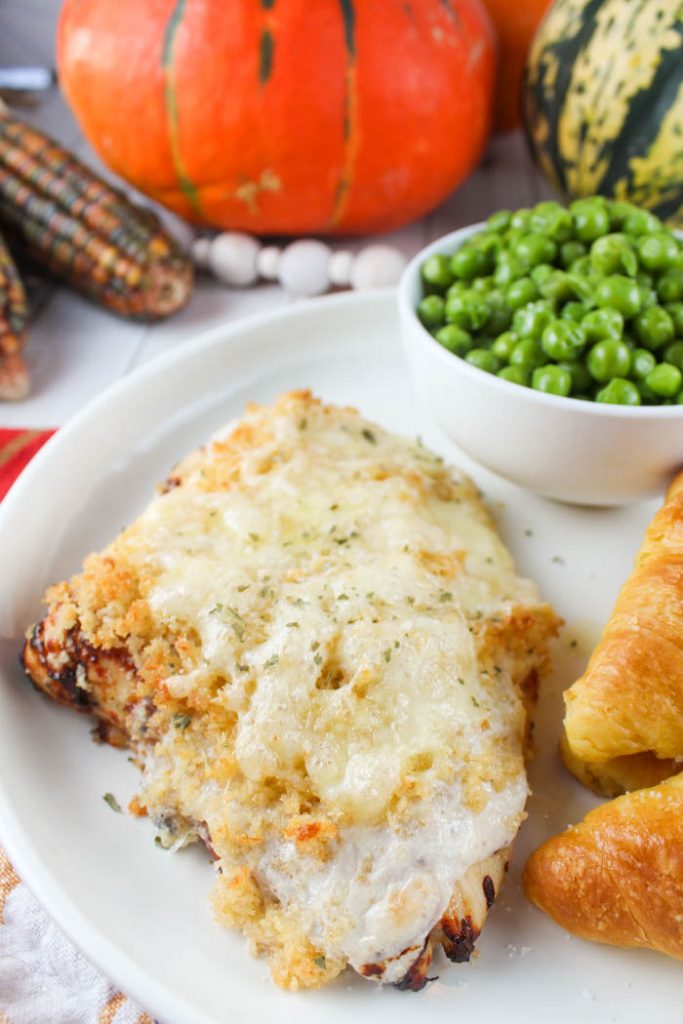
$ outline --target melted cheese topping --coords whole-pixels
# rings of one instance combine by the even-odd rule
[[[522,608],[528,621],[548,614],[532,584],[519,578],[469,480],[450,473],[425,449],[379,430],[350,411],[322,407],[303,394],[282,398],[274,410],[255,410],[234,434],[225,434],[178,468],[179,486],[158,497],[110,549],[136,577],[155,635],[166,636],[175,669],[159,670],[174,716],[147,763],[144,799],[160,820],[173,814],[206,825],[225,877],[244,865],[294,928],[328,956],[345,958],[357,966],[397,955],[426,936],[443,913],[456,883],[469,867],[512,842],[523,815],[526,787],[522,753],[524,717],[503,644],[496,647],[495,630]],[[141,671],[148,671],[144,653],[138,656]]]
[[[479,675],[468,611],[481,617],[505,613],[520,589],[509,559],[478,505],[472,505],[469,482],[447,487],[440,464],[425,452],[362,424],[338,418],[310,438],[289,420],[281,424],[289,457],[268,473],[245,473],[241,489],[203,492],[183,486],[157,499],[138,522],[137,531],[147,550],[145,570],[154,576],[146,598],[156,618],[198,633],[202,660],[195,668],[166,680],[173,695],[180,698],[220,677],[226,681],[216,699],[239,716],[234,752],[242,773],[253,781],[288,775],[303,761],[315,794],[357,822],[376,821],[385,813],[406,772],[417,766],[439,778],[467,733],[469,746],[480,746],[482,719],[502,725],[511,711],[511,699],[494,708]],[[464,559],[478,566],[479,579],[464,570]]]
[[[428,934],[447,908],[454,886],[469,868],[511,843],[521,823],[528,787],[522,770],[499,792],[489,785],[484,809],[475,814],[465,803],[459,786],[440,784],[429,801],[420,802],[402,828],[350,828],[329,860],[302,872],[296,863],[301,861],[293,844],[280,839],[269,844],[261,859],[261,875],[280,901],[295,907],[310,938],[333,955],[341,955],[355,967],[397,959],[394,972],[389,965],[383,980],[398,981],[408,965],[400,961],[400,954]]]

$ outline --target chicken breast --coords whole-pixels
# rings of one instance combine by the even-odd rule
[[[468,959],[503,878],[508,852],[522,820],[527,791],[524,763],[525,722],[558,620],[531,583],[519,578],[472,483],[420,446],[387,433],[350,410],[323,405],[307,392],[293,392],[269,408],[251,407],[244,420],[183,461],[140,517],[100,554],[90,555],[79,575],[48,590],[46,617],[28,631],[23,663],[31,679],[54,699],[97,715],[104,739],[131,747],[144,774],[133,811],[152,815],[166,847],[202,839],[218,867],[213,900],[220,920],[245,932],[253,952],[267,954],[275,981],[285,987],[320,986],[350,965],[367,978],[415,990],[425,984],[435,939],[456,962]]]

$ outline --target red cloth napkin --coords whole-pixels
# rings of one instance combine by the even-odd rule
[[[22,470],[42,446],[54,433],[54,429],[41,430],[29,429],[10,429],[0,428],[0,501],[5,496],[11,485]]]

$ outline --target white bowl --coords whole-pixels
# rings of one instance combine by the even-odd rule
[[[482,223],[447,234],[418,253],[404,271],[399,287],[399,312],[404,348],[420,401],[457,446],[488,469],[529,490],[557,500],[584,505],[621,505],[662,493],[673,474],[683,463],[683,406],[631,407],[596,403],[554,396],[513,384],[470,365],[441,346],[418,320],[415,309],[423,293],[419,267],[432,253],[452,253],[473,233],[486,227]]]

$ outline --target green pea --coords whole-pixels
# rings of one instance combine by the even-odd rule
[[[662,303],[679,302],[683,297],[683,269],[677,268],[671,268],[661,275],[657,283],[656,289],[658,296]]]
[[[526,229],[510,227],[503,237],[504,244],[511,250],[526,233]]]
[[[639,236],[648,234],[659,230],[662,226],[661,220],[652,214],[645,210],[633,207],[624,220],[622,226],[623,231],[629,235]]]
[[[510,221],[510,225],[513,230],[520,230],[526,233],[529,229],[531,212],[528,208],[521,208],[513,213]]]
[[[489,216],[487,223],[488,229],[497,233],[502,234],[508,230],[512,216],[511,212],[507,210],[500,210]]]
[[[511,366],[518,366],[528,371],[531,371],[546,362],[546,357],[538,342],[529,336],[519,341],[513,348],[509,358],[509,362]]]
[[[504,293],[497,289],[493,289],[486,297],[489,308],[489,314],[486,324],[486,330],[492,337],[496,337],[503,332],[507,330],[510,325],[512,317],[512,312],[506,303]]]
[[[504,366],[504,367],[498,371],[497,376],[512,383],[524,386],[528,386],[530,378],[529,370],[517,365]]]
[[[502,250],[503,244],[502,239],[495,233],[487,231],[483,231],[477,233],[469,238],[467,244],[487,254],[490,258],[495,259],[496,255]]]
[[[491,350],[496,357],[500,359],[502,363],[508,363],[513,349],[519,340],[518,336],[512,331],[505,331],[496,338],[492,345]]]
[[[644,380],[656,364],[656,358],[650,351],[640,348],[635,348],[632,353],[631,374],[636,380]]]
[[[627,237],[620,233],[611,233],[596,239],[591,246],[590,255],[591,262],[597,272],[607,275],[622,271],[628,276],[635,277],[638,269],[638,259]]]
[[[639,314],[634,321],[634,327],[637,338],[644,347],[656,351],[667,345],[674,339],[675,333],[674,323],[670,315],[662,306],[651,306]]]
[[[425,283],[433,288],[443,291],[447,289],[453,281],[454,277],[450,267],[450,258],[443,254],[434,254],[425,260],[421,267],[421,274]]]
[[[607,385],[598,391],[596,395],[596,401],[600,403],[614,404],[632,406],[637,406],[641,404],[641,396],[637,386],[627,379],[617,377],[610,380]]]
[[[560,314],[561,319],[577,322],[581,322],[588,311],[587,307],[582,302],[570,301],[564,305]]]
[[[468,288],[468,283],[464,281],[456,280],[449,287],[446,292],[446,299],[450,298],[454,295],[464,293]]]
[[[651,234],[642,235],[637,242],[637,251],[642,266],[649,270],[660,271],[669,268],[677,257],[679,251],[677,241],[670,232],[662,231],[657,231]]]
[[[683,390],[676,395],[675,402],[677,404],[683,404]]]
[[[552,264],[542,263],[532,268],[529,275],[537,286],[539,286],[551,275],[556,272]]]
[[[481,249],[469,244],[465,244],[452,255],[450,262],[450,269],[454,277],[469,281],[478,276],[487,274],[493,267],[493,261],[490,255]]]
[[[683,337],[683,302],[676,302],[674,303],[667,303],[665,308],[671,317],[674,324],[676,335],[679,337]]]
[[[605,383],[614,377],[627,377],[631,366],[631,353],[627,346],[621,341],[610,339],[605,339],[595,344],[588,353],[587,362],[587,368],[593,379],[600,383]]]
[[[597,285],[597,281],[595,277],[575,273],[571,270],[566,272],[566,277],[571,293],[588,307],[591,308],[596,304],[595,293]]]
[[[628,217],[635,212],[639,212],[638,208],[631,203],[625,201],[615,200],[608,203],[608,208],[610,216],[610,223],[613,228],[622,228]]]
[[[627,318],[635,315],[641,310],[642,300],[638,285],[631,279],[625,276],[616,274],[606,277],[598,283],[595,293],[597,305],[604,308],[609,307],[615,309]]]
[[[571,379],[571,393],[574,397],[579,394],[587,394],[591,391],[594,382],[584,362],[577,359],[575,360],[567,360],[557,363],[561,368],[566,370],[570,373]]]
[[[529,338],[539,338],[546,326],[553,321],[554,317],[551,307],[545,300],[540,300],[517,310],[514,314],[512,322],[513,330],[519,335],[520,339]]]
[[[462,357],[472,348],[473,342],[472,338],[468,331],[454,324],[447,324],[436,331],[434,335],[436,339],[440,344],[451,352]]]
[[[466,290],[455,291],[452,287],[448,292],[445,304],[445,316],[448,321],[469,330],[472,326],[467,309]]]
[[[448,321],[468,330],[479,330],[484,326],[489,315],[489,306],[484,296],[472,290],[468,289],[447,298],[445,306],[445,314]]]
[[[644,380],[638,380],[636,382],[641,398],[642,405],[659,405],[662,399],[650,389]]]
[[[597,274],[589,255],[585,255],[574,260],[568,269],[570,274],[586,278],[594,278]]]
[[[570,372],[556,365],[548,364],[537,368],[533,371],[531,385],[533,389],[559,396],[566,397],[570,394],[572,381]]]
[[[521,238],[514,247],[513,251],[514,255],[520,264],[528,269],[541,264],[552,263],[557,256],[557,246],[552,240],[543,235],[534,233],[528,233]]]
[[[655,284],[655,275],[642,271],[640,271],[636,276],[635,280],[642,289],[652,289]]]
[[[601,309],[593,310],[586,314],[581,322],[588,341],[593,342],[609,338],[621,339],[624,327],[624,317],[616,309],[606,308]]]
[[[683,341],[679,341],[671,344],[665,349],[663,356],[663,360],[665,363],[673,365],[683,372]]]
[[[573,288],[567,274],[563,271],[559,270],[555,270],[552,274],[548,275],[544,281],[539,286],[539,291],[544,298],[560,303],[567,301],[573,294]]]
[[[558,319],[551,323],[544,329],[541,339],[541,346],[544,352],[548,357],[557,361],[574,358],[581,353],[586,343],[586,335],[581,325],[568,321]]]
[[[537,204],[531,212],[529,220],[529,225],[532,232],[545,235],[559,243],[563,243],[570,239],[573,233],[573,219],[568,210],[557,203],[552,201],[545,201]]]
[[[559,260],[562,266],[567,269],[575,262],[586,255],[588,250],[584,243],[575,240],[571,240],[564,243],[560,246],[559,256]]]
[[[660,363],[653,368],[647,376],[644,382],[651,391],[656,395],[663,398],[673,398],[679,391],[683,382],[683,375],[678,367],[665,363]]]
[[[505,300],[508,307],[512,310],[516,310],[524,306],[538,298],[539,292],[537,286],[531,277],[522,277],[510,284],[505,294]]]
[[[445,312],[445,305],[444,300],[440,295],[432,294],[422,299],[417,308],[417,315],[425,327],[432,328],[439,326],[444,322]]]
[[[655,289],[640,287],[641,301],[641,309],[644,310],[658,305],[658,297]]]
[[[492,275],[487,275],[474,278],[468,285],[476,292],[485,293],[493,289],[495,284],[494,279]]]
[[[505,287],[520,278],[526,276],[526,271],[517,259],[508,251],[502,251],[499,256],[496,265],[494,276],[495,283],[501,287]]]
[[[569,207],[573,217],[576,237],[580,240],[586,242],[592,242],[601,236],[607,234],[610,229],[610,217],[606,203],[601,197],[575,200]]]
[[[466,361],[477,368],[486,372],[496,374],[500,368],[500,362],[491,350],[483,348],[472,348],[465,356]]]
[[[512,320],[512,313],[506,305],[496,305],[489,308],[486,324],[486,331],[492,338],[496,338],[510,327]]]

